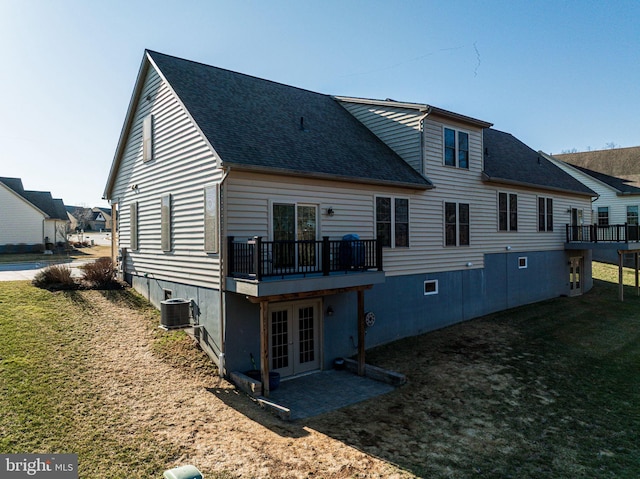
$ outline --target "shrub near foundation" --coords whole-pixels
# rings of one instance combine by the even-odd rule
[[[110,257],[101,257],[95,261],[87,264],[82,267],[82,281],[87,287],[99,289],[110,289],[116,286],[120,287],[120,283],[116,279],[116,268]]]
[[[40,288],[52,290],[66,290],[77,289],[77,285],[71,273],[71,269],[65,265],[52,265],[37,273],[32,282],[33,285]]]

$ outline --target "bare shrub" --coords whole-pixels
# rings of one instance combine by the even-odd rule
[[[66,265],[52,265],[37,273],[32,281],[33,285],[40,288],[57,290],[64,289],[76,289],[77,286],[71,273],[71,269]]]
[[[95,288],[112,288],[121,284],[116,279],[116,268],[111,258],[107,257],[102,257],[94,261],[83,266],[82,280],[87,286]]]

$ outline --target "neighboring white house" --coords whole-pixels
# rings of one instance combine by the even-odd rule
[[[62,199],[53,199],[49,192],[45,192],[24,190],[21,179],[0,177],[0,239],[0,252],[24,252],[41,251],[52,248],[58,243],[65,241],[66,226],[68,222],[65,208]]]
[[[602,235],[606,231],[607,237],[601,236],[601,242],[627,239],[635,241],[640,238],[639,223],[640,195],[640,189],[637,185],[635,172],[640,165],[640,148],[629,148],[624,151],[622,157],[618,150],[606,150],[574,154],[554,155],[556,156],[545,155],[548,159],[598,194],[598,198],[593,201],[590,213],[583,220],[583,224],[594,225],[594,230],[600,230]],[[603,249],[595,249],[593,255],[595,260],[617,263],[619,259],[616,246],[603,244]],[[633,151],[637,151],[637,162],[624,162],[629,166],[625,169],[621,161]],[[627,179],[604,173],[604,171],[618,171],[624,175],[624,171],[628,172]],[[580,166],[587,163],[596,170]],[[617,233],[619,237],[614,238]]]
[[[288,376],[329,368],[336,357],[364,356],[365,345],[374,346],[511,307],[559,296],[579,294],[592,286],[590,248],[565,242],[565,225],[589,210],[594,192],[511,135],[491,128],[490,123],[424,104],[329,96],[153,52],[145,51],[103,196],[112,203],[123,277],[158,307],[168,298],[189,298],[198,341],[226,374],[252,368],[251,356],[259,360],[263,379],[272,370]]]

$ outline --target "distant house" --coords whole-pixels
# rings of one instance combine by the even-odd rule
[[[613,263],[619,262],[618,248],[613,245],[606,246],[617,234],[622,241],[630,240],[635,241],[640,238],[639,214],[640,210],[640,147],[615,149],[548,156],[548,159],[596,192],[598,196],[592,204],[591,210],[583,220],[583,224],[592,225],[593,229],[610,236],[600,238],[601,248],[594,250],[593,256],[595,260]]]
[[[266,394],[270,370],[288,377],[332,367],[335,358],[355,355],[362,365],[366,348],[509,308],[562,295],[577,295],[592,288],[590,248],[566,243],[565,226],[591,207],[593,191],[510,134],[493,129],[490,123],[429,105],[325,95],[146,50],[141,64],[104,193],[118,214],[116,236],[124,278],[159,307],[166,298],[189,298],[199,343],[225,374],[252,368],[252,355],[259,362]]]
[[[71,231],[111,231],[111,209],[95,207],[91,208],[78,206],[67,206],[66,209],[70,222],[70,227]]]
[[[21,252],[42,251],[46,249],[53,249],[55,245],[66,242],[66,231],[68,220],[63,200],[52,198],[50,192],[24,190],[21,178],[12,178],[0,177],[0,252]]]

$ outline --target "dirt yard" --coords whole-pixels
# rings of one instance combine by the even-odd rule
[[[638,471],[637,377],[628,373],[637,352],[638,305],[610,301],[614,289],[576,299],[563,298],[477,320],[369,351],[367,362],[406,374],[409,383],[389,394],[324,415],[288,424],[269,414],[217,376],[209,360],[184,336],[158,331],[158,312],[129,306],[128,294],[91,291],[75,293],[89,315],[86,340],[92,341],[85,369],[93,396],[99,397],[105,425],[101,437],[115,437],[129,432],[145,439],[147,457],[158,457],[158,450],[171,451],[165,468],[188,464],[196,465],[208,479],[261,478],[438,478],[619,477],[620,472]],[[620,353],[612,359],[613,347]]]
[[[179,450],[181,455],[168,468],[189,463],[197,466],[207,476],[254,478],[297,478],[320,477],[329,478],[372,477],[399,478],[412,476],[375,457],[304,424],[286,423],[263,410],[229,383],[214,375],[212,369],[202,365],[204,353],[185,350],[185,357],[193,359],[191,364],[178,358],[173,362],[154,354],[151,348],[151,338],[158,333],[149,328],[149,319],[132,313],[126,304],[107,300],[97,292],[82,292],[92,306],[93,338],[94,353],[90,359],[95,378],[95,385],[108,402],[104,409],[110,417],[104,418],[119,430],[144,426],[157,442]]]

